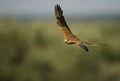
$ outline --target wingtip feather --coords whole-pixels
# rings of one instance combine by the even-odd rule
[[[88,48],[86,46],[82,45],[79,46],[82,48],[87,52],[89,52]]]
[[[55,15],[56,17],[60,17],[63,16],[63,11],[60,6],[61,5],[56,4],[54,8],[55,10]]]

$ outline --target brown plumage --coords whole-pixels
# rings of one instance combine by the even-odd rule
[[[89,51],[87,47],[85,46],[87,45],[94,46],[98,46],[103,45],[104,47],[104,44],[90,43],[79,40],[71,31],[69,28],[63,15],[63,10],[61,10],[61,8],[58,4],[54,6],[56,7],[54,8],[55,10],[55,14],[57,21],[57,25],[58,23],[59,29],[63,32],[64,38],[64,42],[68,44],[76,44],[83,48],[84,50],[88,52]]]

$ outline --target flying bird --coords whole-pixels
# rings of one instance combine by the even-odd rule
[[[91,43],[82,41],[73,34],[70,29],[68,25],[67,24],[67,23],[63,14],[63,11],[59,5],[57,5],[59,4],[55,5],[54,10],[55,10],[55,14],[57,22],[59,29],[63,32],[64,38],[64,43],[71,44],[76,44],[81,47],[87,52],[89,51],[86,45],[95,46],[105,46],[105,44]]]

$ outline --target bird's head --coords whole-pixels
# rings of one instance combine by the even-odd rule
[[[68,39],[64,39],[64,43],[68,43]]]
[[[75,44],[75,42],[71,41],[69,40],[71,39],[64,39],[64,43],[69,44]]]

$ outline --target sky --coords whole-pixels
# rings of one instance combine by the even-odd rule
[[[41,16],[46,14],[47,15],[54,15],[54,6],[57,4],[59,4],[62,8],[64,10],[64,14],[107,14],[105,13],[110,14],[120,14],[120,0],[0,0],[0,15],[8,15],[12,14],[10,15],[27,14],[39,14]]]

